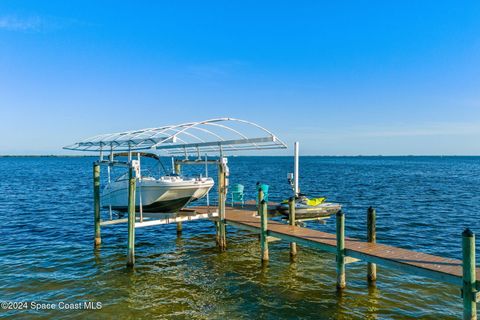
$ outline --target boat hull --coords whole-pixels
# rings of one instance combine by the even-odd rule
[[[163,212],[165,213],[170,212],[175,212],[180,210],[184,207],[191,201],[191,197],[182,198],[164,201],[158,201],[148,205],[142,205],[142,212]],[[112,209],[117,211],[124,212],[128,212],[128,206],[112,206]],[[135,211],[140,211],[140,205],[135,205]]]
[[[144,212],[175,212],[181,209],[191,201],[205,195],[210,190],[213,185],[213,179],[194,180],[196,179],[186,180],[170,181],[150,179],[141,180],[137,180],[135,200],[135,205],[136,211],[140,211],[140,203]],[[111,208],[118,211],[128,211],[128,180],[120,180],[107,185],[102,196],[103,201],[101,206]]]

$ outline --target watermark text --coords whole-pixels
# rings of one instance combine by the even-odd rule
[[[61,301],[55,303],[51,303],[36,301],[0,301],[0,309],[5,310],[97,310],[102,309],[102,302],[94,301],[67,302]]]

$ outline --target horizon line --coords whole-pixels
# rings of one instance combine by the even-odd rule
[[[480,157],[480,154],[476,155],[454,154],[445,154],[441,155],[427,154],[369,154],[347,155],[333,155],[307,154],[305,155],[300,155],[300,157]],[[63,157],[67,158],[96,157],[100,156],[97,154],[80,155],[70,154],[60,155],[62,154],[0,154],[0,158],[12,158],[16,157],[20,158],[33,157],[31,158],[48,157],[56,157],[60,158]],[[293,157],[293,155],[227,155],[224,157]],[[174,157],[171,155],[163,155],[162,157]],[[211,157],[215,157],[218,155],[210,156]],[[195,158],[194,156],[189,158]]]

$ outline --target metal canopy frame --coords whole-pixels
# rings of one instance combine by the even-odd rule
[[[140,197],[140,222],[136,223],[135,201],[136,189],[136,183],[140,169],[140,157],[143,151],[161,150],[171,155],[184,154],[185,161],[174,161],[174,168],[183,164],[200,164],[201,154],[205,153],[205,159],[204,164],[214,163],[218,164],[218,210],[216,222],[216,241],[221,250],[226,250],[226,233],[225,210],[229,171],[224,152],[228,151],[232,152],[250,150],[277,149],[283,149],[287,148],[286,144],[265,128],[252,122],[233,118],[218,118],[203,121],[109,134],[98,135],[75,143],[63,148],[68,150],[96,152],[100,152],[100,160],[93,162],[94,182],[94,216],[95,246],[101,245],[100,182],[100,165],[108,165],[109,175],[111,166],[124,166],[129,168],[128,199],[128,235],[127,266],[133,266],[135,259],[135,227],[169,223],[173,221],[162,219],[143,222],[142,201]],[[207,161],[207,152],[218,152],[220,159],[213,161]],[[125,155],[125,151],[129,161],[114,161],[114,155]],[[188,154],[197,154],[197,161],[188,160]],[[181,229],[182,219],[177,219],[177,234]],[[108,160],[103,159],[103,152],[110,152]],[[131,160],[134,152],[138,155],[139,160]],[[210,214],[205,217],[213,218],[214,214]],[[202,218],[198,213],[195,218]]]
[[[261,126],[249,121],[232,118],[218,118],[203,121],[186,123],[110,134],[104,134],[95,136],[64,147],[63,149],[79,151],[93,151],[128,152],[144,150],[162,150],[171,155],[186,154],[216,152],[221,154],[225,151],[232,152],[250,150],[279,149],[287,148],[286,144],[275,136],[272,132]]]

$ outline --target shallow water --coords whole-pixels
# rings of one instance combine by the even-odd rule
[[[458,319],[462,313],[462,302],[457,287],[406,274],[379,266],[377,288],[369,289],[365,280],[366,266],[361,262],[347,265],[347,289],[340,296],[335,289],[335,264],[333,255],[299,246],[298,262],[291,264],[289,258],[288,243],[276,242],[270,244],[270,264],[262,269],[259,260],[259,245],[257,236],[228,226],[228,251],[220,253],[216,247],[213,224],[207,220],[185,223],[182,236],[177,238],[174,225],[136,229],[136,267],[131,271],[125,269],[127,226],[103,227],[102,232],[102,245],[99,251],[93,251],[92,184],[92,158],[1,158],[0,203],[1,234],[0,239],[0,301],[49,303],[94,301],[103,304],[100,310],[0,310],[0,317],[81,318],[184,318],[207,319],[225,318],[384,319]],[[453,258],[461,257],[461,232],[466,226],[480,232],[480,157],[302,157],[300,180],[303,193],[325,196],[344,205],[347,236],[366,238],[366,208],[371,205],[377,208],[377,241],[406,248]],[[293,168],[292,158],[283,157],[236,157],[229,159],[231,182],[246,185],[246,198],[255,198],[255,182],[261,181],[270,185],[270,199],[279,200],[291,194],[285,177]],[[309,222],[309,227],[331,232],[335,229],[334,218],[325,225]],[[201,168],[185,168],[188,174],[200,173]],[[101,213],[106,220],[109,215],[106,211]],[[217,171],[210,167],[210,174],[215,175]]]

